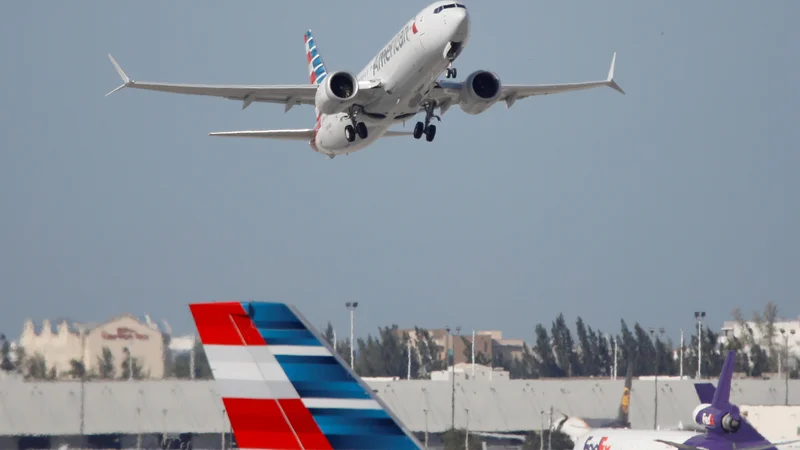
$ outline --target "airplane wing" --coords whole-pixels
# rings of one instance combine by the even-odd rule
[[[246,109],[252,102],[260,102],[284,104],[287,112],[292,106],[301,104],[313,105],[318,85],[311,84],[289,85],[213,85],[181,84],[135,81],[130,79],[110,53],[108,56],[124,83],[105,95],[108,96],[123,88],[131,88],[180,94],[218,97],[233,100],[242,101],[242,109]],[[373,81],[359,81],[359,95],[364,97],[357,102],[367,103],[381,83]]]
[[[241,137],[260,138],[286,140],[309,140],[314,138],[314,129],[287,129],[285,130],[263,130],[241,131],[217,132],[209,133],[209,136],[228,137]],[[413,135],[413,132],[407,131],[397,131],[389,130],[382,135],[385,137],[392,137]]]
[[[624,95],[625,93],[614,80],[614,72],[616,53],[614,53],[607,79],[600,81],[558,84],[530,85],[503,85],[497,101],[504,101],[509,109],[516,100],[539,95],[545,95],[603,87],[611,87]],[[434,100],[440,105],[455,105],[460,103],[465,82],[459,82],[439,81],[427,98]]]

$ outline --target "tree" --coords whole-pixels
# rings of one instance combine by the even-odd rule
[[[546,329],[541,324],[537,324],[535,329],[536,337],[536,343],[534,351],[535,357],[535,361],[533,365],[533,372],[539,377],[545,378],[554,377],[560,377],[564,374],[557,365],[555,358],[552,342],[547,333]]]
[[[420,378],[429,378],[431,372],[445,369],[447,367],[446,363],[441,356],[444,349],[435,342],[428,330],[417,327],[415,327],[416,345],[416,349],[420,364],[419,375]]]
[[[25,375],[27,372],[26,367],[27,369],[27,356],[24,347],[20,345],[18,345],[15,350],[15,355],[14,362],[16,370],[19,375]]]
[[[527,433],[525,442],[522,447],[523,450],[539,450],[541,445],[541,440],[544,440],[544,448],[548,448],[548,443],[552,445],[552,450],[569,450],[573,449],[574,445],[573,441],[565,433],[558,431],[552,431],[552,435],[550,430],[543,430],[541,435],[537,432],[531,432]]]
[[[191,378],[191,352],[194,352],[195,363],[194,372],[195,379],[212,379],[212,374],[211,369],[202,344],[201,340],[196,340],[191,351],[181,353],[174,358],[174,375],[178,378]]]
[[[620,367],[626,367],[630,363],[634,364],[635,367],[637,352],[637,341],[636,339],[629,329],[624,319],[621,319],[621,335],[618,341],[618,354]]]
[[[610,375],[613,364],[613,358],[608,339],[613,339],[612,336],[603,334],[598,332],[596,336],[591,339],[597,341],[597,350],[595,353],[596,360],[595,364],[599,369],[598,375]],[[593,333],[590,327],[590,335]]]
[[[757,377],[761,377],[765,373],[770,371],[768,354],[760,345],[756,344],[751,346],[749,358],[751,362],[750,376]]]
[[[70,368],[69,375],[73,378],[79,379],[83,379],[86,375],[86,370],[83,362],[77,359],[72,359],[70,362]]]
[[[40,353],[36,353],[33,357],[28,358],[27,363],[27,378],[38,380],[43,380],[47,378],[48,373],[47,371],[45,358]]]
[[[466,431],[463,429],[450,429],[441,434],[444,450],[464,450],[466,442]],[[470,434],[469,443],[469,450],[479,450],[483,448],[479,437],[472,434]]]
[[[402,332],[396,324],[389,327],[379,328],[379,337],[368,336],[367,339],[358,339],[357,373],[361,376],[383,376],[406,377],[408,369],[409,355],[409,338],[408,333]],[[416,349],[410,347],[411,376],[415,378],[419,375],[419,357]]]
[[[2,345],[0,348],[0,370],[7,372],[9,372],[15,369],[15,367],[11,360],[11,346],[10,342],[6,339],[5,335],[0,334],[0,341],[2,341]]]
[[[133,356],[127,347],[124,349],[125,357],[120,365],[121,373],[119,378],[123,380],[131,379],[140,379],[144,378],[142,368],[138,358]]]
[[[487,366],[491,364],[491,360],[484,352],[480,351],[475,351],[475,363],[481,365]],[[468,361],[472,361],[472,340],[468,339],[464,336],[460,336],[465,346],[464,355]]]
[[[115,374],[114,357],[109,348],[104,346],[102,350],[102,355],[98,357],[98,367],[99,377],[102,379],[113,379]]]
[[[579,345],[578,369],[573,372],[577,375],[582,376],[592,376],[597,373],[596,360],[595,356],[593,352],[592,343],[590,339],[589,333],[581,317],[578,317],[576,323],[576,329]]]
[[[551,334],[553,341],[553,345],[555,356],[555,360],[562,373],[566,373],[568,376],[572,376],[573,367],[577,366],[576,361],[573,342],[570,331],[566,324],[563,314],[560,314],[553,323],[551,329]]]
[[[635,345],[634,370],[634,375],[638,376],[645,375],[654,375],[655,351],[655,347],[651,338],[641,325],[637,322],[634,326]]]

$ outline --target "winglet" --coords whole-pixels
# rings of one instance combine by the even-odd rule
[[[108,96],[116,92],[121,89],[130,85],[134,83],[127,75],[116,61],[111,54],[108,54],[109,59],[122,79],[124,84],[118,87],[106,94]]]
[[[616,52],[612,55],[612,60],[607,80],[607,85],[612,88],[616,90],[625,96],[625,93],[617,83],[613,80],[614,74],[616,56]]]
[[[730,405],[731,383],[734,369],[736,353],[735,351],[729,351],[723,365],[711,404],[715,408],[724,409]]]

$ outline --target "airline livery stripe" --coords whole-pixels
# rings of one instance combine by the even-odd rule
[[[311,356],[332,356],[331,352],[324,346],[299,346],[289,345],[285,346],[281,345],[272,345],[267,347],[272,355]]]
[[[277,359],[267,346],[233,346],[211,345],[204,345],[204,350],[209,361],[231,362],[266,363],[276,363]]]
[[[306,408],[327,408],[350,409],[364,409],[368,410],[377,409],[381,409],[380,403],[373,399],[344,399],[322,398],[303,398],[302,401]]]
[[[301,397],[290,381],[240,380],[242,379],[216,379],[216,385],[218,389],[220,397],[225,398],[272,399],[298,399]]]
[[[278,402],[274,400],[236,399],[222,398],[239,448],[259,448],[298,449],[302,448],[294,431],[287,422],[286,417]]]
[[[239,302],[224,302],[220,303],[195,304],[190,306],[202,343],[206,344],[236,346],[245,344],[250,345],[265,345],[264,340],[258,333]]]
[[[219,362],[209,362],[215,379],[222,380],[281,381],[290,381],[278,363],[233,362]]]
[[[287,399],[278,401],[291,426],[297,435],[303,448],[308,449],[332,449],[331,445],[325,437],[309,411],[299,399]]]

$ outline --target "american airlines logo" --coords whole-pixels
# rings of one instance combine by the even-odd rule
[[[582,450],[610,450],[611,446],[608,443],[608,438],[605,436],[601,438],[596,444],[592,444],[591,440],[595,437],[591,436],[586,439]]]
[[[715,426],[715,420],[713,414],[703,413],[702,418],[702,423],[705,425],[711,426]]]

